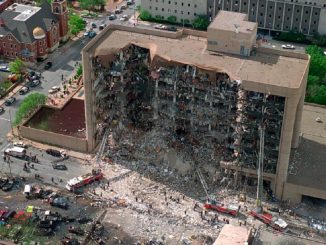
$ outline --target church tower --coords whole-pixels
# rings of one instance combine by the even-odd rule
[[[68,30],[69,32],[68,25],[68,11],[67,4],[66,0],[53,0],[51,4],[52,12],[52,13],[58,17],[59,23],[59,31],[61,40],[65,41],[68,37]]]

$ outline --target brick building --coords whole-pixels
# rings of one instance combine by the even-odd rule
[[[61,40],[66,40],[68,36],[68,28],[67,5],[66,0],[54,0],[50,5],[46,0],[40,7],[15,3],[6,8],[0,15],[0,53],[6,58],[13,59],[18,57],[25,61],[34,62],[40,59],[46,58],[49,52],[51,52],[57,48]]]

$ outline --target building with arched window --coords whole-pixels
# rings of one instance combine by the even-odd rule
[[[50,4],[46,1],[40,6],[41,7],[15,3],[6,8],[0,15],[0,52],[4,57],[13,59],[18,57],[25,61],[32,62],[46,58],[49,53],[54,51],[58,47],[61,40],[66,40],[68,36],[67,7],[67,4],[65,0],[55,0]]]

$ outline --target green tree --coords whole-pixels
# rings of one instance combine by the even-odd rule
[[[81,31],[85,29],[86,25],[85,21],[78,15],[74,14],[73,14],[71,15],[70,15],[68,23],[71,34],[76,35]]]
[[[90,11],[89,12],[89,15],[91,11],[94,5],[94,4],[93,0],[79,0],[80,6],[82,9]]]
[[[82,64],[81,66],[80,64],[76,72],[77,77],[81,76],[83,72]]]
[[[167,19],[168,22],[172,23],[176,23],[177,21],[177,17],[175,16],[169,16]]]
[[[26,71],[26,65],[21,59],[17,58],[15,60],[9,63],[9,66],[10,72],[17,74],[20,76],[20,80],[22,83],[23,75]]]
[[[22,121],[25,117],[26,118],[38,108],[42,105],[44,105],[47,99],[47,98],[44,94],[38,93],[33,93],[24,98],[17,111],[15,116],[14,125],[19,125]]]
[[[207,28],[209,24],[209,20],[207,16],[205,15],[200,15],[198,16],[194,19],[192,24],[195,29],[203,30],[207,30]]]
[[[152,16],[149,11],[145,10],[141,10],[140,13],[139,18],[144,21],[148,21],[152,19]]]

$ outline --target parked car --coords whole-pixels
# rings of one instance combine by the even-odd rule
[[[167,28],[168,31],[176,32],[177,30],[177,28],[173,26],[170,26],[168,27]]]
[[[294,45],[286,44],[287,45],[282,45],[282,48],[285,49],[293,49],[291,50],[295,49],[295,46]]]
[[[0,114],[4,113],[5,111],[4,107],[0,107]]]
[[[54,86],[47,92],[50,94],[56,93],[57,92],[61,90],[60,87],[56,86]]]
[[[9,180],[6,184],[2,186],[2,190],[6,192],[11,190],[13,188],[14,184],[15,183],[11,180]]]
[[[102,30],[108,25],[104,23],[105,24],[101,24],[99,27],[99,30]]]
[[[62,170],[67,170],[67,166],[65,164],[59,163],[53,163],[52,165],[53,169]]]
[[[115,14],[111,14],[108,18],[109,20],[113,20],[117,19],[117,16]]]
[[[88,37],[89,33],[89,31],[86,31],[83,35],[86,37]]]
[[[15,97],[11,97],[5,100],[5,105],[8,106],[12,105],[16,100],[16,98]]]
[[[69,205],[67,199],[63,197],[55,197],[57,198],[50,199],[50,205],[64,209],[68,209],[69,207]]]
[[[6,65],[0,65],[0,71],[5,72],[10,72],[10,70],[8,66]]]
[[[53,156],[58,157],[66,158],[67,156],[65,151],[63,150],[59,150],[61,151],[53,149],[52,149],[48,149],[47,148],[46,153]]]
[[[17,147],[26,148],[27,148],[27,146],[24,142],[20,141],[16,141],[18,142],[13,142],[13,145]]]
[[[113,12],[116,14],[121,14],[123,11],[121,9],[117,9]]]
[[[30,88],[29,90],[29,87],[25,86],[20,89],[22,90],[19,90],[19,94],[22,95],[23,95],[29,92]]]
[[[40,80],[32,80],[34,81],[30,81],[25,84],[26,86],[31,87],[36,87],[37,86],[41,83]]]
[[[1,188],[9,181],[8,178],[0,178],[0,188]]]
[[[45,70],[47,70],[51,68],[53,64],[52,62],[47,62],[44,67]]]
[[[97,28],[97,27],[96,23],[92,23],[91,26],[93,28]]]
[[[135,3],[134,2],[133,0],[128,0],[127,3],[127,5],[131,5]]]
[[[122,10],[126,10],[128,7],[128,5],[126,4],[124,5],[123,5],[119,8]]]
[[[3,221],[7,221],[13,217],[14,217],[14,216],[16,213],[16,211],[12,210],[7,211],[4,215],[3,214],[1,218]]]
[[[95,37],[97,34],[95,31],[90,31],[88,37],[91,38]]]
[[[155,25],[154,28],[157,29],[162,30],[166,30],[169,28],[167,26],[162,24],[157,24],[159,25]]]

